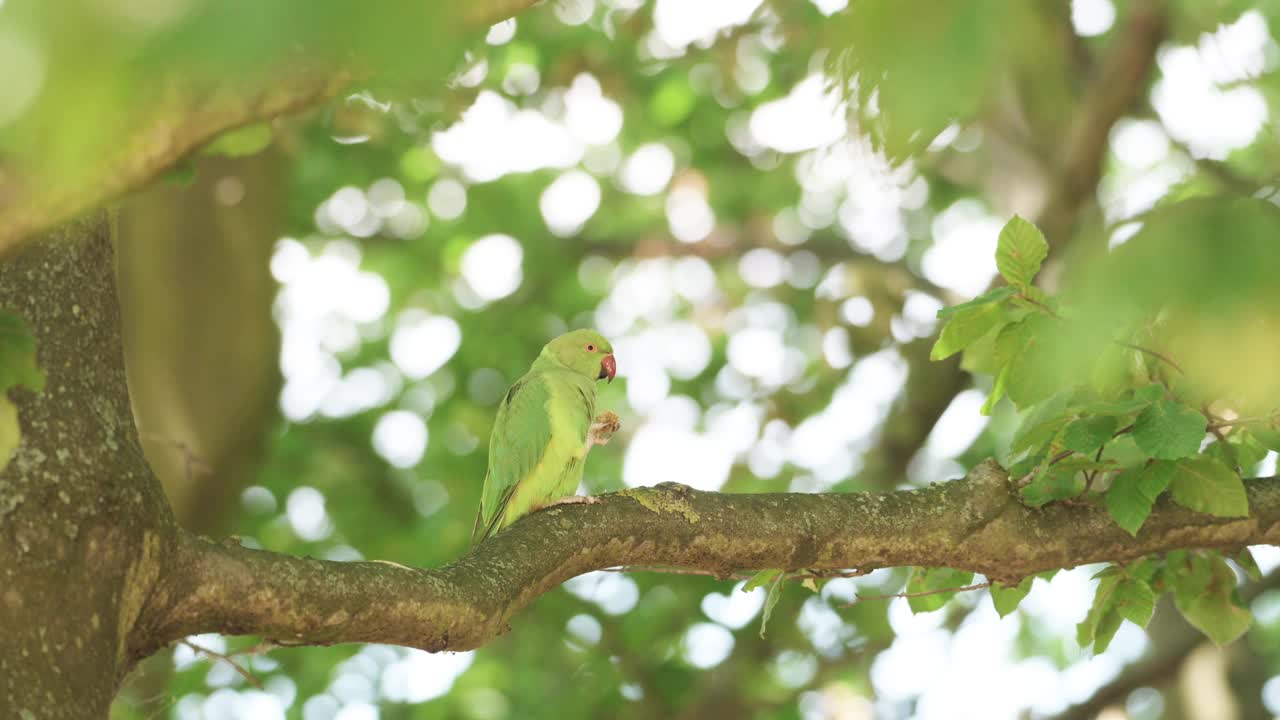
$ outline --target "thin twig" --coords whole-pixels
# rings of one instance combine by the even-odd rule
[[[1207,425],[1206,429],[1210,431],[1218,430],[1224,428],[1240,425],[1271,421],[1280,419],[1280,414],[1274,414],[1266,416],[1247,417],[1228,420],[1223,420],[1211,423]]]
[[[1132,343],[1121,341],[1112,341],[1119,345],[1142,353],[1147,354],[1164,362],[1181,374],[1185,374],[1185,371],[1176,362],[1166,355],[1158,351]]]
[[[1021,292],[1016,295],[1016,297],[1040,308],[1047,314],[1056,319],[1060,320],[1064,319],[1060,315],[1051,308]]]
[[[956,593],[988,588],[993,584],[989,581],[972,585],[954,588],[948,588],[933,590],[875,596],[857,596],[851,601],[842,605],[841,607],[849,607],[858,603],[865,601],[920,597],[946,593]]]
[[[238,663],[231,657],[227,655],[202,646],[185,639],[179,642],[196,652],[203,654],[211,658],[225,662],[235,669],[248,683],[256,689],[262,690],[263,684],[249,671]]]

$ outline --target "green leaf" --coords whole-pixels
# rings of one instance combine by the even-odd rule
[[[1101,416],[1080,418],[1069,423],[1064,430],[1062,441],[1064,448],[1086,455],[1093,454],[1112,438],[1117,428],[1118,423],[1115,417],[1106,415]]]
[[[1027,413],[1014,434],[1010,447],[1010,453],[1017,453],[1043,445],[1055,437],[1072,418],[1066,413],[1067,397],[1066,393],[1061,393],[1038,405]]]
[[[1050,397],[1064,386],[1062,359],[1056,356],[1061,344],[1060,339],[1054,336],[1057,321],[1043,315],[1031,315],[1021,321],[1007,325],[997,336],[997,353],[1001,361],[1008,364],[1009,370],[1006,389],[1008,396],[1019,408],[1024,410]]]
[[[0,394],[12,387],[20,385],[37,392],[44,390],[45,376],[36,363],[35,341],[25,321],[20,317],[11,313],[0,311]]]
[[[950,316],[947,320],[936,343],[931,350],[930,359],[935,361],[944,359],[966,348],[996,328],[1004,319],[1004,312],[999,304],[992,303],[965,309]]]
[[[1026,504],[1035,508],[1053,501],[1078,496],[1084,489],[1084,481],[1075,467],[1059,467],[1059,465],[1046,465],[1038,470],[1030,483],[1021,489],[1021,497]]]
[[[1148,516],[1155,501],[1170,483],[1173,473],[1173,464],[1166,462],[1158,462],[1144,467],[1125,471],[1116,476],[1106,496],[1106,505],[1108,512],[1116,523],[1132,535],[1136,535]]]
[[[264,122],[251,125],[224,133],[216,138],[201,151],[205,154],[237,157],[253,155],[263,150],[271,144],[273,137],[273,131],[269,123]]]
[[[1255,581],[1260,581],[1262,578],[1262,573],[1253,556],[1250,549],[1247,546],[1231,556],[1231,558],[1245,573],[1248,578]]]
[[[914,568],[913,573],[907,584],[907,593],[932,593],[908,598],[909,605],[913,613],[931,612],[942,608],[957,593],[945,591],[968,586],[973,580],[973,572],[964,572],[947,568]]]
[[[0,472],[4,469],[16,450],[20,440],[20,432],[16,407],[12,404],[4,394],[0,392]]]
[[[1249,514],[1248,501],[1243,482],[1238,474],[1218,460],[1203,456],[1181,460],[1173,464],[1170,483],[1173,499],[1184,507],[1222,517],[1245,517]]]
[[[1154,608],[1155,595],[1148,583],[1141,579],[1126,574],[1112,565],[1094,577],[1100,578],[1093,604],[1085,619],[1077,626],[1077,640],[1082,648],[1092,644],[1096,653],[1104,653],[1123,620],[1127,619],[1144,628],[1149,621]]]
[[[1016,294],[1017,290],[1009,286],[1004,286],[989,291],[966,302],[951,306],[941,308],[937,313],[938,319],[946,319],[956,314],[966,310],[984,307],[998,303]]]
[[[995,378],[992,389],[980,409],[981,414],[985,416],[990,416],[997,404],[1004,396],[1006,392],[1008,373],[1008,366],[1002,368]]]
[[[997,613],[1003,618],[1015,610],[1031,589],[1036,576],[1024,577],[1017,585],[1005,585],[994,581],[990,588],[990,594]]]
[[[1030,286],[1048,253],[1048,245],[1039,228],[1015,214],[1000,232],[997,245],[996,258],[997,267],[1001,275],[1011,284],[1020,288],[1026,288]]]
[[[1235,573],[1218,554],[1193,553],[1189,555],[1183,565],[1173,569],[1169,576],[1173,584],[1175,604],[1187,620],[1219,645],[1225,645],[1240,637],[1252,624],[1252,615],[1243,605],[1238,596]]]
[[[775,606],[780,598],[781,592],[782,582],[786,574],[780,571],[774,571],[776,574],[769,585],[768,592],[764,605],[759,636],[764,639],[768,621]]]
[[[1159,401],[1165,399],[1165,391],[1163,386],[1158,383],[1152,383],[1139,388],[1134,391],[1134,399],[1148,403]]]
[[[743,592],[750,592],[759,587],[763,587],[775,581],[782,574],[782,570],[774,569],[766,569],[758,572],[747,581],[742,589]]]
[[[1191,456],[1198,452],[1205,435],[1207,422],[1204,416],[1194,409],[1173,401],[1161,399],[1153,403],[1140,413],[1134,423],[1133,436],[1139,448],[1156,458],[1170,460]]]
[[[1138,412],[1144,409],[1150,404],[1151,400],[1134,399],[1124,401],[1091,403],[1076,407],[1072,409],[1073,413],[1083,416],[1123,416]]]
[[[1250,432],[1257,441],[1268,450],[1280,452],[1280,420],[1273,416],[1270,420],[1261,422],[1251,427]]]

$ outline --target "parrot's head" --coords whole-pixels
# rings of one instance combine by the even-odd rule
[[[611,382],[616,373],[616,364],[611,344],[604,337],[594,330],[580,329],[561,335],[548,343],[542,351],[561,365],[594,379],[606,379]]]

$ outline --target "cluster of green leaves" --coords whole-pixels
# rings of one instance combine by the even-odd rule
[[[1222,517],[1247,517],[1249,509],[1242,473],[1259,463],[1270,449],[1280,449],[1271,417],[1220,421],[1183,398],[1184,372],[1173,357],[1142,345],[1147,335],[1118,336],[1097,330],[1098,318],[1074,315],[1072,304],[1051,296],[1032,284],[1049,252],[1046,240],[1034,225],[1016,216],[1000,231],[995,264],[1006,284],[970,301],[939,312],[945,323],[931,355],[936,361],[964,351],[966,367],[995,376],[983,413],[988,414],[1006,396],[1022,414],[1004,461],[1024,503],[1035,508],[1053,502],[1102,503],[1118,525],[1136,537],[1161,494],[1168,490],[1173,501],[1189,509]],[[1176,553],[1161,560],[1146,559],[1127,567],[1111,566],[1100,572],[1095,606],[1078,630],[1080,643],[1103,651],[1123,618],[1145,626],[1158,592],[1173,590],[1179,607],[1193,624],[1219,643],[1233,640],[1248,626],[1248,615],[1234,594],[1235,576],[1218,553]],[[934,570],[912,577],[921,590],[960,586],[971,580]],[[1013,609],[1030,586],[992,590],[1002,614]],[[912,609],[931,610],[943,606],[946,593],[913,598]]]
[[[36,364],[35,341],[25,321],[15,314],[0,311],[0,470],[4,469],[18,446],[20,438],[17,410],[8,397],[8,390],[21,385],[36,392],[43,390],[45,379],[43,373]]]

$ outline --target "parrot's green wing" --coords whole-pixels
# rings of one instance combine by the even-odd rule
[[[473,544],[490,536],[498,528],[504,512],[518,484],[534,472],[551,442],[552,430],[549,408],[551,389],[547,378],[541,373],[534,372],[524,376],[511,387],[500,405],[490,439],[488,469],[483,487],[481,503],[473,533]]]

